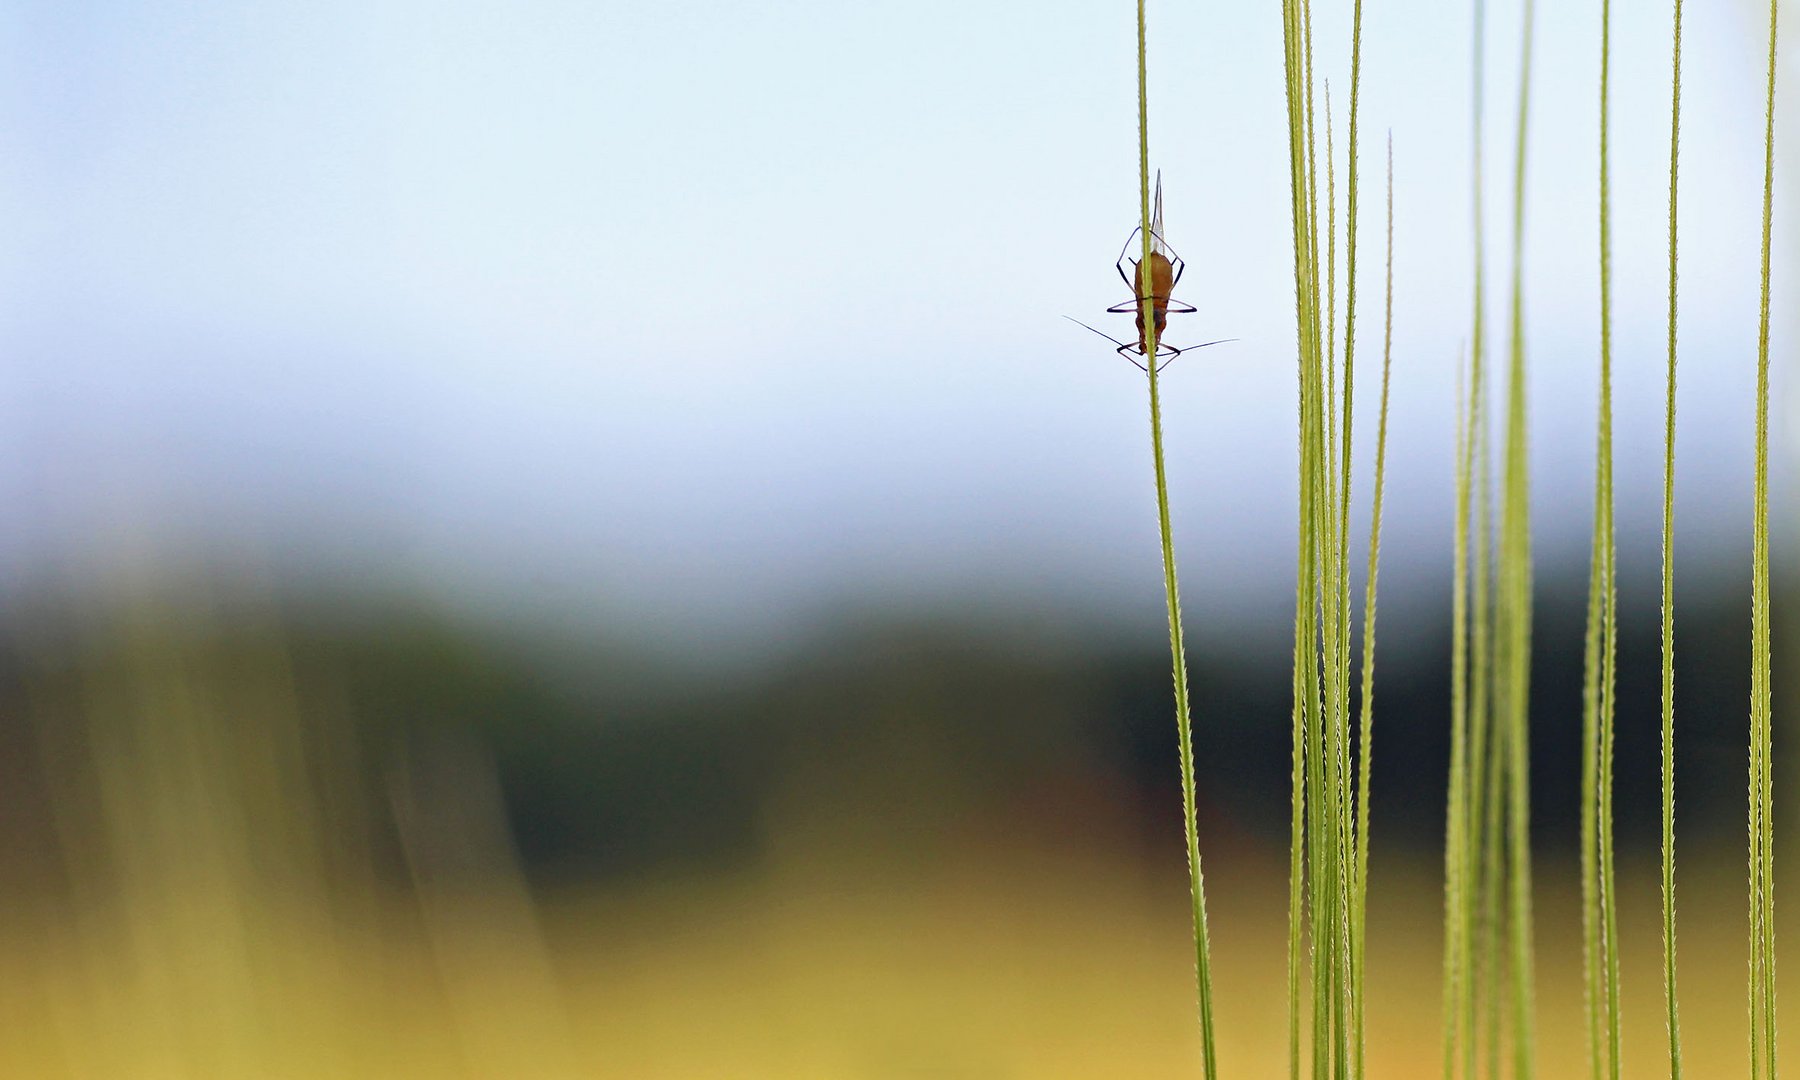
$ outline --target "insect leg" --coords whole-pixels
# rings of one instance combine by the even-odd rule
[[[1124,270],[1123,266],[1125,259],[1122,257],[1115,267],[1121,278],[1128,286],[1135,289],[1136,287]],[[1137,265],[1134,260],[1134,270]]]
[[[1116,264],[1121,266],[1125,260],[1127,252],[1131,249],[1132,240],[1139,236],[1142,230],[1141,226],[1133,229],[1122,248]]]
[[[1175,301],[1159,296],[1154,299],[1163,302],[1159,305],[1164,309],[1163,313],[1196,313],[1198,309],[1192,305],[1184,302]],[[1139,301],[1124,301],[1105,310],[1109,313],[1126,314],[1133,314],[1137,313]]]

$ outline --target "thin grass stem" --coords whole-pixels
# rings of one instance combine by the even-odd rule
[[[1600,362],[1593,541],[1584,678],[1583,860],[1591,1075],[1617,1080],[1621,1066],[1620,989],[1612,819],[1617,599],[1613,483],[1610,152],[1610,0],[1601,0],[1599,167]]]
[[[1501,681],[1496,695],[1507,742],[1507,905],[1508,965],[1514,1078],[1527,1080],[1533,1075],[1535,1044],[1533,934],[1531,898],[1529,716],[1532,610],[1532,563],[1523,296],[1525,194],[1535,11],[1533,0],[1526,0],[1523,8],[1512,199],[1507,430],[1504,458],[1498,612]]]
[[[1670,145],[1668,329],[1663,490],[1661,594],[1661,888],[1664,974],[1671,1080],[1681,1080],[1682,1060],[1677,985],[1675,897],[1674,782],[1674,719],[1673,518],[1677,369],[1678,172],[1680,123],[1682,0],[1674,0]]]
[[[1755,487],[1753,515],[1751,747],[1750,758],[1750,870],[1752,921],[1751,1038],[1752,1077],[1777,1075],[1772,776],[1772,729],[1768,511],[1768,464],[1769,356],[1774,138],[1778,11],[1777,0],[1770,2],[1761,261],[1761,286],[1757,361]]]
[[[1198,1006],[1202,1032],[1202,1071],[1208,1080],[1216,1074],[1216,1055],[1208,934],[1201,858],[1198,843],[1191,721],[1183,631],[1167,489],[1158,376],[1156,319],[1143,318],[1153,458],[1161,550],[1168,615],[1181,776],[1184,829],[1189,872]],[[1155,297],[1153,278],[1147,104],[1146,20],[1144,0],[1137,0],[1137,54],[1142,258],[1139,263],[1138,298]]]
[[[1316,384],[1309,358],[1316,352],[1316,295],[1311,204],[1313,200],[1311,163],[1307,151],[1309,84],[1302,81],[1305,17],[1300,0],[1283,0],[1284,86],[1289,121],[1290,187],[1294,248],[1299,430],[1299,502],[1295,607],[1292,808],[1289,929],[1289,1076],[1299,1080],[1302,1064],[1300,967],[1304,933],[1317,946],[1316,913],[1308,900],[1318,889],[1319,854],[1310,829],[1319,805],[1313,735],[1318,708],[1318,670],[1313,658],[1317,595],[1314,562],[1316,555],[1313,505],[1316,495],[1313,459],[1317,451],[1313,406]],[[1318,957],[1311,965],[1314,974],[1311,1047],[1319,1047],[1317,984]]]
[[[1366,967],[1366,926],[1370,832],[1377,593],[1382,514],[1384,499],[1393,319],[1393,224],[1394,216],[1392,131],[1387,142],[1387,195],[1385,289],[1382,376],[1364,610],[1357,793],[1357,850],[1356,891],[1353,913],[1355,1011],[1353,1021],[1355,1036],[1355,1077],[1365,1076],[1364,994]]]
[[[1451,741],[1446,850],[1445,1007],[1447,1015],[1444,1066],[1447,1080],[1458,1074],[1474,1077],[1476,1058],[1476,1007],[1479,976],[1476,966],[1476,914],[1479,892],[1481,756],[1471,695],[1470,604],[1472,529],[1470,502],[1474,494],[1474,458],[1479,440],[1485,328],[1485,249],[1483,173],[1485,58],[1485,3],[1474,0],[1472,8],[1471,65],[1471,220],[1473,245],[1472,326],[1466,373],[1459,357],[1459,378],[1466,378],[1466,395],[1458,393],[1458,441],[1456,453],[1454,580],[1452,600]]]
[[[1446,1080],[1454,1079],[1461,1058],[1470,998],[1470,974],[1466,960],[1468,947],[1467,893],[1471,890],[1467,877],[1469,840],[1468,766],[1469,744],[1467,697],[1468,641],[1468,553],[1470,409],[1466,408],[1468,369],[1459,355],[1455,483],[1456,517],[1453,543],[1451,741],[1447,806],[1445,869],[1446,891],[1444,999],[1445,1009],[1444,1065]]]

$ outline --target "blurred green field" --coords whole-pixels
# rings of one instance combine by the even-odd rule
[[[785,670],[673,691],[645,666],[557,665],[542,640],[501,641],[418,616],[316,621],[261,601],[117,608],[84,622],[38,622],[2,657],[0,876],[10,915],[0,927],[0,1077],[604,1078],[1192,1077],[1199,1066],[1185,888],[1162,686],[1167,659],[1061,651],[947,630],[835,635],[836,652],[808,653]],[[1283,685],[1201,658],[1203,825],[1221,1052],[1230,1076],[1286,1075],[1286,857],[1280,834]],[[1427,738],[1438,688],[1394,659],[1387,756],[1378,758],[1368,976],[1371,1075],[1405,1078],[1440,1074],[1441,797],[1411,772],[1440,770]],[[1724,783],[1691,799],[1680,869],[1684,1036],[1692,1076],[1739,1075],[1746,1065],[1744,845]],[[1540,1076],[1582,1073],[1578,902],[1554,800],[1537,870]],[[1628,1061],[1662,1060],[1656,877],[1641,843],[1621,867]],[[1689,740],[1694,777],[1727,777],[1742,764],[1704,736]]]
[[[1180,866],[1101,844],[1073,854],[983,842],[914,863],[809,858],[728,879],[650,883],[626,890],[562,890],[534,909],[520,889],[496,884],[422,894],[422,904],[370,908],[361,926],[334,925],[280,898],[180,891],[155,915],[140,910],[118,936],[67,923],[9,924],[0,1075],[46,1077],[606,1077],[613,1078],[1192,1077],[1198,1053]],[[1285,1075],[1285,866],[1269,856],[1237,851],[1211,861],[1221,1050],[1232,1076]],[[1432,866],[1378,860],[1371,926],[1370,1062],[1375,1076],[1438,1075],[1439,899]],[[1745,1068],[1744,913],[1732,863],[1695,860],[1684,872],[1684,1026],[1694,1076],[1737,1075]],[[1549,1078],[1582,1074],[1577,913],[1568,866],[1539,902],[1541,1073]],[[1658,1061],[1662,1037],[1654,875],[1646,865],[1625,875],[1627,1060]]]
[[[1096,849],[1085,858],[997,859],[993,850],[973,850],[928,871],[871,885],[804,871],[715,897],[692,914],[711,928],[655,916],[652,896],[627,901],[598,925],[661,927],[637,949],[623,979],[599,979],[590,1001],[619,1077],[1192,1077],[1198,1058],[1180,867],[1119,859]],[[1221,1055],[1232,1076],[1285,1076],[1285,867],[1276,859],[1238,854],[1212,860],[1209,897],[1217,950]],[[1378,865],[1371,925],[1369,1051],[1373,1076],[1439,1076],[1440,895],[1433,866]],[[1683,920],[1685,1028],[1693,1076],[1738,1075],[1747,1065],[1743,988],[1746,922],[1738,889],[1705,886],[1735,880],[1734,865],[1694,869]],[[1582,1075],[1578,910],[1570,866],[1540,900],[1540,1068],[1547,1078]],[[1627,1058],[1651,1069],[1664,1049],[1654,867],[1644,865],[1626,876],[1624,898]]]

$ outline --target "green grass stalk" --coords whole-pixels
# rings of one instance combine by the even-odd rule
[[[1327,97],[1325,244],[1321,249],[1311,63],[1311,14],[1309,0],[1285,0],[1282,6],[1294,243],[1300,475],[1296,583],[1289,947],[1290,1077],[1302,1075],[1302,1053],[1310,1051],[1310,1074],[1316,1078],[1358,1076],[1361,1068],[1361,952],[1366,921],[1361,906],[1366,886],[1366,744],[1352,710],[1352,646],[1348,509],[1354,414],[1354,317],[1356,228],[1347,227],[1344,369],[1340,372],[1336,355],[1337,211],[1335,140]],[[1310,947],[1310,1038],[1302,1040],[1301,951]],[[1357,203],[1356,151],[1351,147],[1346,178],[1347,206]],[[1360,17],[1353,52],[1352,102],[1359,100]]]
[[[1352,914],[1354,1013],[1353,1017],[1355,1066],[1351,1075],[1365,1077],[1365,1037],[1364,1014],[1366,962],[1366,926],[1370,824],[1370,787],[1372,776],[1373,716],[1377,596],[1382,513],[1384,497],[1393,318],[1393,156],[1391,131],[1387,143],[1387,201],[1384,323],[1381,390],[1365,594],[1358,746],[1356,883]]]
[[[1335,667],[1320,664],[1319,649],[1331,657],[1334,644],[1326,637],[1332,626],[1322,615],[1332,601],[1330,565],[1337,549],[1330,534],[1331,508],[1335,493],[1329,466],[1331,450],[1326,429],[1328,415],[1326,359],[1332,347],[1329,333],[1321,334],[1322,311],[1317,190],[1316,124],[1313,100],[1311,0],[1302,0],[1306,111],[1305,122],[1306,149],[1310,196],[1307,208],[1309,238],[1310,346],[1302,356],[1311,393],[1304,407],[1305,423],[1312,428],[1312,455],[1305,464],[1314,474],[1310,506],[1313,560],[1308,572],[1315,576],[1317,604],[1308,606],[1316,625],[1309,632],[1308,667],[1318,672],[1315,709],[1316,731],[1308,738],[1313,756],[1314,813],[1309,817],[1309,844],[1316,865],[1308,900],[1312,912],[1313,984],[1313,1074],[1320,1080],[1330,1075],[1335,1042],[1339,860],[1336,830],[1340,804],[1328,774],[1335,757],[1330,742],[1335,715]],[[1328,213],[1327,232],[1333,231]]]
[[[1456,517],[1453,546],[1451,746],[1446,806],[1444,970],[1443,977],[1444,1027],[1444,1076],[1451,1080],[1457,1075],[1468,1011],[1469,985],[1467,966],[1465,903],[1468,837],[1467,622],[1468,510],[1468,411],[1464,406],[1466,369],[1459,355],[1456,432],[1455,479]]]
[[[1476,1058],[1476,911],[1480,889],[1476,871],[1479,865],[1480,749],[1471,708],[1470,602],[1472,527],[1470,503],[1474,490],[1474,457],[1479,440],[1485,328],[1484,239],[1482,152],[1484,138],[1485,4],[1475,0],[1472,7],[1471,102],[1472,155],[1471,160],[1473,255],[1472,331],[1466,375],[1459,357],[1459,378],[1467,378],[1466,395],[1458,393],[1452,610],[1451,745],[1446,821],[1446,884],[1444,1006],[1446,1013],[1444,1059],[1445,1078],[1474,1075]]]
[[[1674,0],[1670,150],[1668,325],[1662,530],[1661,597],[1661,886],[1664,974],[1671,1080],[1680,1080],[1682,1071],[1677,982],[1674,856],[1674,725],[1673,516],[1677,370],[1678,174],[1680,117],[1682,0]]]
[[[1316,554],[1314,459],[1318,453],[1313,407],[1316,384],[1309,359],[1317,350],[1315,255],[1312,173],[1308,152],[1310,101],[1308,82],[1303,81],[1305,16],[1299,0],[1283,0],[1284,84],[1290,142],[1290,194],[1294,229],[1299,429],[1299,500],[1293,676],[1293,755],[1288,964],[1289,986],[1289,1080],[1299,1080],[1302,1066],[1302,1023],[1301,964],[1307,941],[1318,943],[1316,915],[1309,901],[1319,877],[1319,854],[1311,836],[1311,825],[1321,804],[1313,739],[1319,708],[1317,664],[1313,661],[1317,583],[1313,571]],[[1316,976],[1318,961],[1315,955],[1311,968],[1315,975],[1311,1047],[1321,1046]]]
[[[1343,891],[1345,947],[1344,1054],[1354,1075],[1360,1076],[1363,1049],[1362,1010],[1362,941],[1365,861],[1359,851],[1368,842],[1359,815],[1361,807],[1352,796],[1350,745],[1355,738],[1361,756],[1367,753],[1367,742],[1350,730],[1352,624],[1349,540],[1354,409],[1359,183],[1359,127],[1362,3],[1355,0],[1352,16],[1351,77],[1346,156],[1345,310],[1343,344],[1343,390],[1337,514],[1337,575],[1338,669],[1341,726],[1340,754],[1343,771],[1343,816],[1341,828],[1346,850],[1346,887]],[[1371,643],[1365,630],[1364,654],[1367,659]],[[1365,678],[1364,701],[1370,688]]]
[[[1761,263],[1761,289],[1757,363],[1755,483],[1753,518],[1751,746],[1750,758],[1750,863],[1752,946],[1751,1009],[1751,1074],[1753,1078],[1777,1075],[1775,989],[1772,770],[1771,660],[1769,598],[1768,479],[1769,354],[1774,126],[1777,50],[1778,1],[1770,1]]]
[[[1503,999],[1500,988],[1504,969],[1501,944],[1503,922],[1502,808],[1506,763],[1495,713],[1493,690],[1496,640],[1495,607],[1494,494],[1492,478],[1492,431],[1488,387],[1483,384],[1475,424],[1474,472],[1475,490],[1471,615],[1470,714],[1471,720],[1470,809],[1474,840],[1468,879],[1477,884],[1471,926],[1474,980],[1470,1029],[1481,1037],[1470,1039],[1467,1076],[1478,1076],[1475,1064],[1481,1044],[1487,1045],[1488,1075],[1498,1075]]]
[[[1324,357],[1327,376],[1327,454],[1320,463],[1326,467],[1325,488],[1328,494],[1322,528],[1326,549],[1324,604],[1321,609],[1323,661],[1327,669],[1328,709],[1327,753],[1334,834],[1331,839],[1334,873],[1331,928],[1334,965],[1330,990],[1334,1044],[1332,1050],[1333,1075],[1343,1076],[1352,1061],[1354,1041],[1352,1022],[1355,1009],[1353,915],[1355,847],[1350,746],[1350,607],[1348,531],[1350,427],[1354,389],[1349,368],[1344,371],[1340,398],[1335,350],[1336,294],[1336,240],[1335,155],[1328,83],[1326,87],[1327,176],[1327,345]],[[1355,236],[1346,236],[1346,259],[1355,245]]]
[[[1358,152],[1354,133],[1346,153],[1345,313],[1341,368],[1337,350],[1337,169],[1329,87],[1325,89],[1324,241],[1321,245],[1312,66],[1310,0],[1283,0],[1284,75],[1288,118],[1294,255],[1299,437],[1299,532],[1296,551],[1288,957],[1289,1075],[1296,1080],[1305,1070],[1319,1080],[1363,1075],[1363,995],[1372,695],[1373,546],[1364,633],[1364,680],[1358,699],[1353,670],[1354,635],[1349,535],[1355,388],[1354,353],[1357,250]],[[1355,13],[1352,54],[1351,132],[1357,131],[1361,60],[1360,2]],[[1384,355],[1382,429],[1377,455],[1377,491],[1385,468],[1385,427],[1388,362]],[[1391,254],[1389,291],[1387,352],[1391,353]],[[1303,1006],[1302,963],[1311,979]],[[1378,544],[1378,523],[1371,521],[1372,546]]]
[[[1591,1075],[1617,1080],[1620,1070],[1620,999],[1611,803],[1616,655],[1616,547],[1613,507],[1611,323],[1611,244],[1609,135],[1610,91],[1610,0],[1602,0],[1601,31],[1599,171],[1600,363],[1593,540],[1584,667],[1583,710],[1584,775],[1582,780],[1584,929]]]
[[[1500,1077],[1507,996],[1502,990],[1507,967],[1503,941],[1506,926],[1504,841],[1505,837],[1504,803],[1509,771],[1504,732],[1496,710],[1489,720],[1485,787],[1481,831],[1481,917],[1480,968],[1482,975],[1479,989],[1485,1009],[1486,1076]],[[1488,441],[1484,427],[1484,461]],[[1492,635],[1497,639],[1497,622]],[[1497,666],[1497,656],[1489,665]]]
[[[1153,457],[1160,540],[1167,603],[1180,762],[1186,852],[1189,870],[1198,1007],[1201,1021],[1203,1076],[1211,1080],[1217,1069],[1209,949],[1202,866],[1197,837],[1196,802],[1191,723],[1183,631],[1169,509],[1158,378],[1156,319],[1144,318],[1144,327]],[[1137,0],[1137,59],[1140,153],[1140,185],[1142,254],[1139,264],[1138,297],[1153,296],[1151,251],[1152,247],[1147,107],[1146,21],[1144,0]]]
[[[1465,1076],[1477,1076],[1481,1007],[1498,979],[1498,964],[1492,929],[1497,910],[1490,902],[1496,882],[1490,879],[1490,852],[1497,854],[1498,840],[1491,830],[1498,826],[1496,792],[1503,778],[1494,771],[1491,758],[1492,722],[1489,693],[1492,653],[1490,574],[1491,570],[1490,538],[1492,517],[1491,442],[1487,388],[1488,374],[1484,367],[1472,369],[1469,405],[1471,509],[1468,681],[1468,826],[1471,831],[1465,855],[1468,861],[1466,880],[1470,883],[1466,910],[1470,981],[1468,1030],[1472,1033],[1465,1047]]]
[[[1359,189],[1358,116],[1360,97],[1362,2],[1356,0],[1353,6],[1350,104],[1347,129],[1346,189],[1346,287],[1340,501],[1338,529],[1341,602],[1339,612],[1345,737],[1343,744],[1345,811],[1343,830],[1348,842],[1348,886],[1345,891],[1346,983],[1345,1040],[1351,1075],[1361,1077],[1364,1046],[1363,1015],[1363,966],[1366,888],[1366,769],[1352,781],[1349,745],[1354,737],[1361,760],[1365,760],[1369,749],[1366,732],[1372,720],[1369,713],[1372,635],[1366,624],[1363,647],[1365,660],[1362,721],[1354,736],[1350,731],[1351,601],[1349,527],[1353,433]],[[1371,571],[1365,604],[1372,607],[1374,576]],[[1377,540],[1378,525],[1372,523],[1371,544]],[[1379,519],[1379,504],[1372,509],[1372,522]],[[1351,797],[1354,788],[1362,800]],[[1383,467],[1378,455],[1377,472]]]
[[[1496,722],[1504,729],[1506,740],[1507,937],[1514,1078],[1527,1080],[1534,1074],[1534,1025],[1529,784],[1529,685],[1531,654],[1532,586],[1528,436],[1523,313],[1523,243],[1534,19],[1534,0],[1526,0],[1523,13],[1512,201],[1507,428],[1502,483],[1501,534],[1498,562]]]

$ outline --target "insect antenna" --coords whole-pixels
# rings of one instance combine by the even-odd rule
[[[1111,336],[1081,321],[1065,315],[1064,318],[1069,320],[1112,342],[1116,345],[1123,349],[1130,349],[1136,347]]]
[[[1159,373],[1163,370],[1179,356],[1187,352],[1213,345],[1234,342],[1241,339],[1218,339],[1176,349],[1156,368]]]

